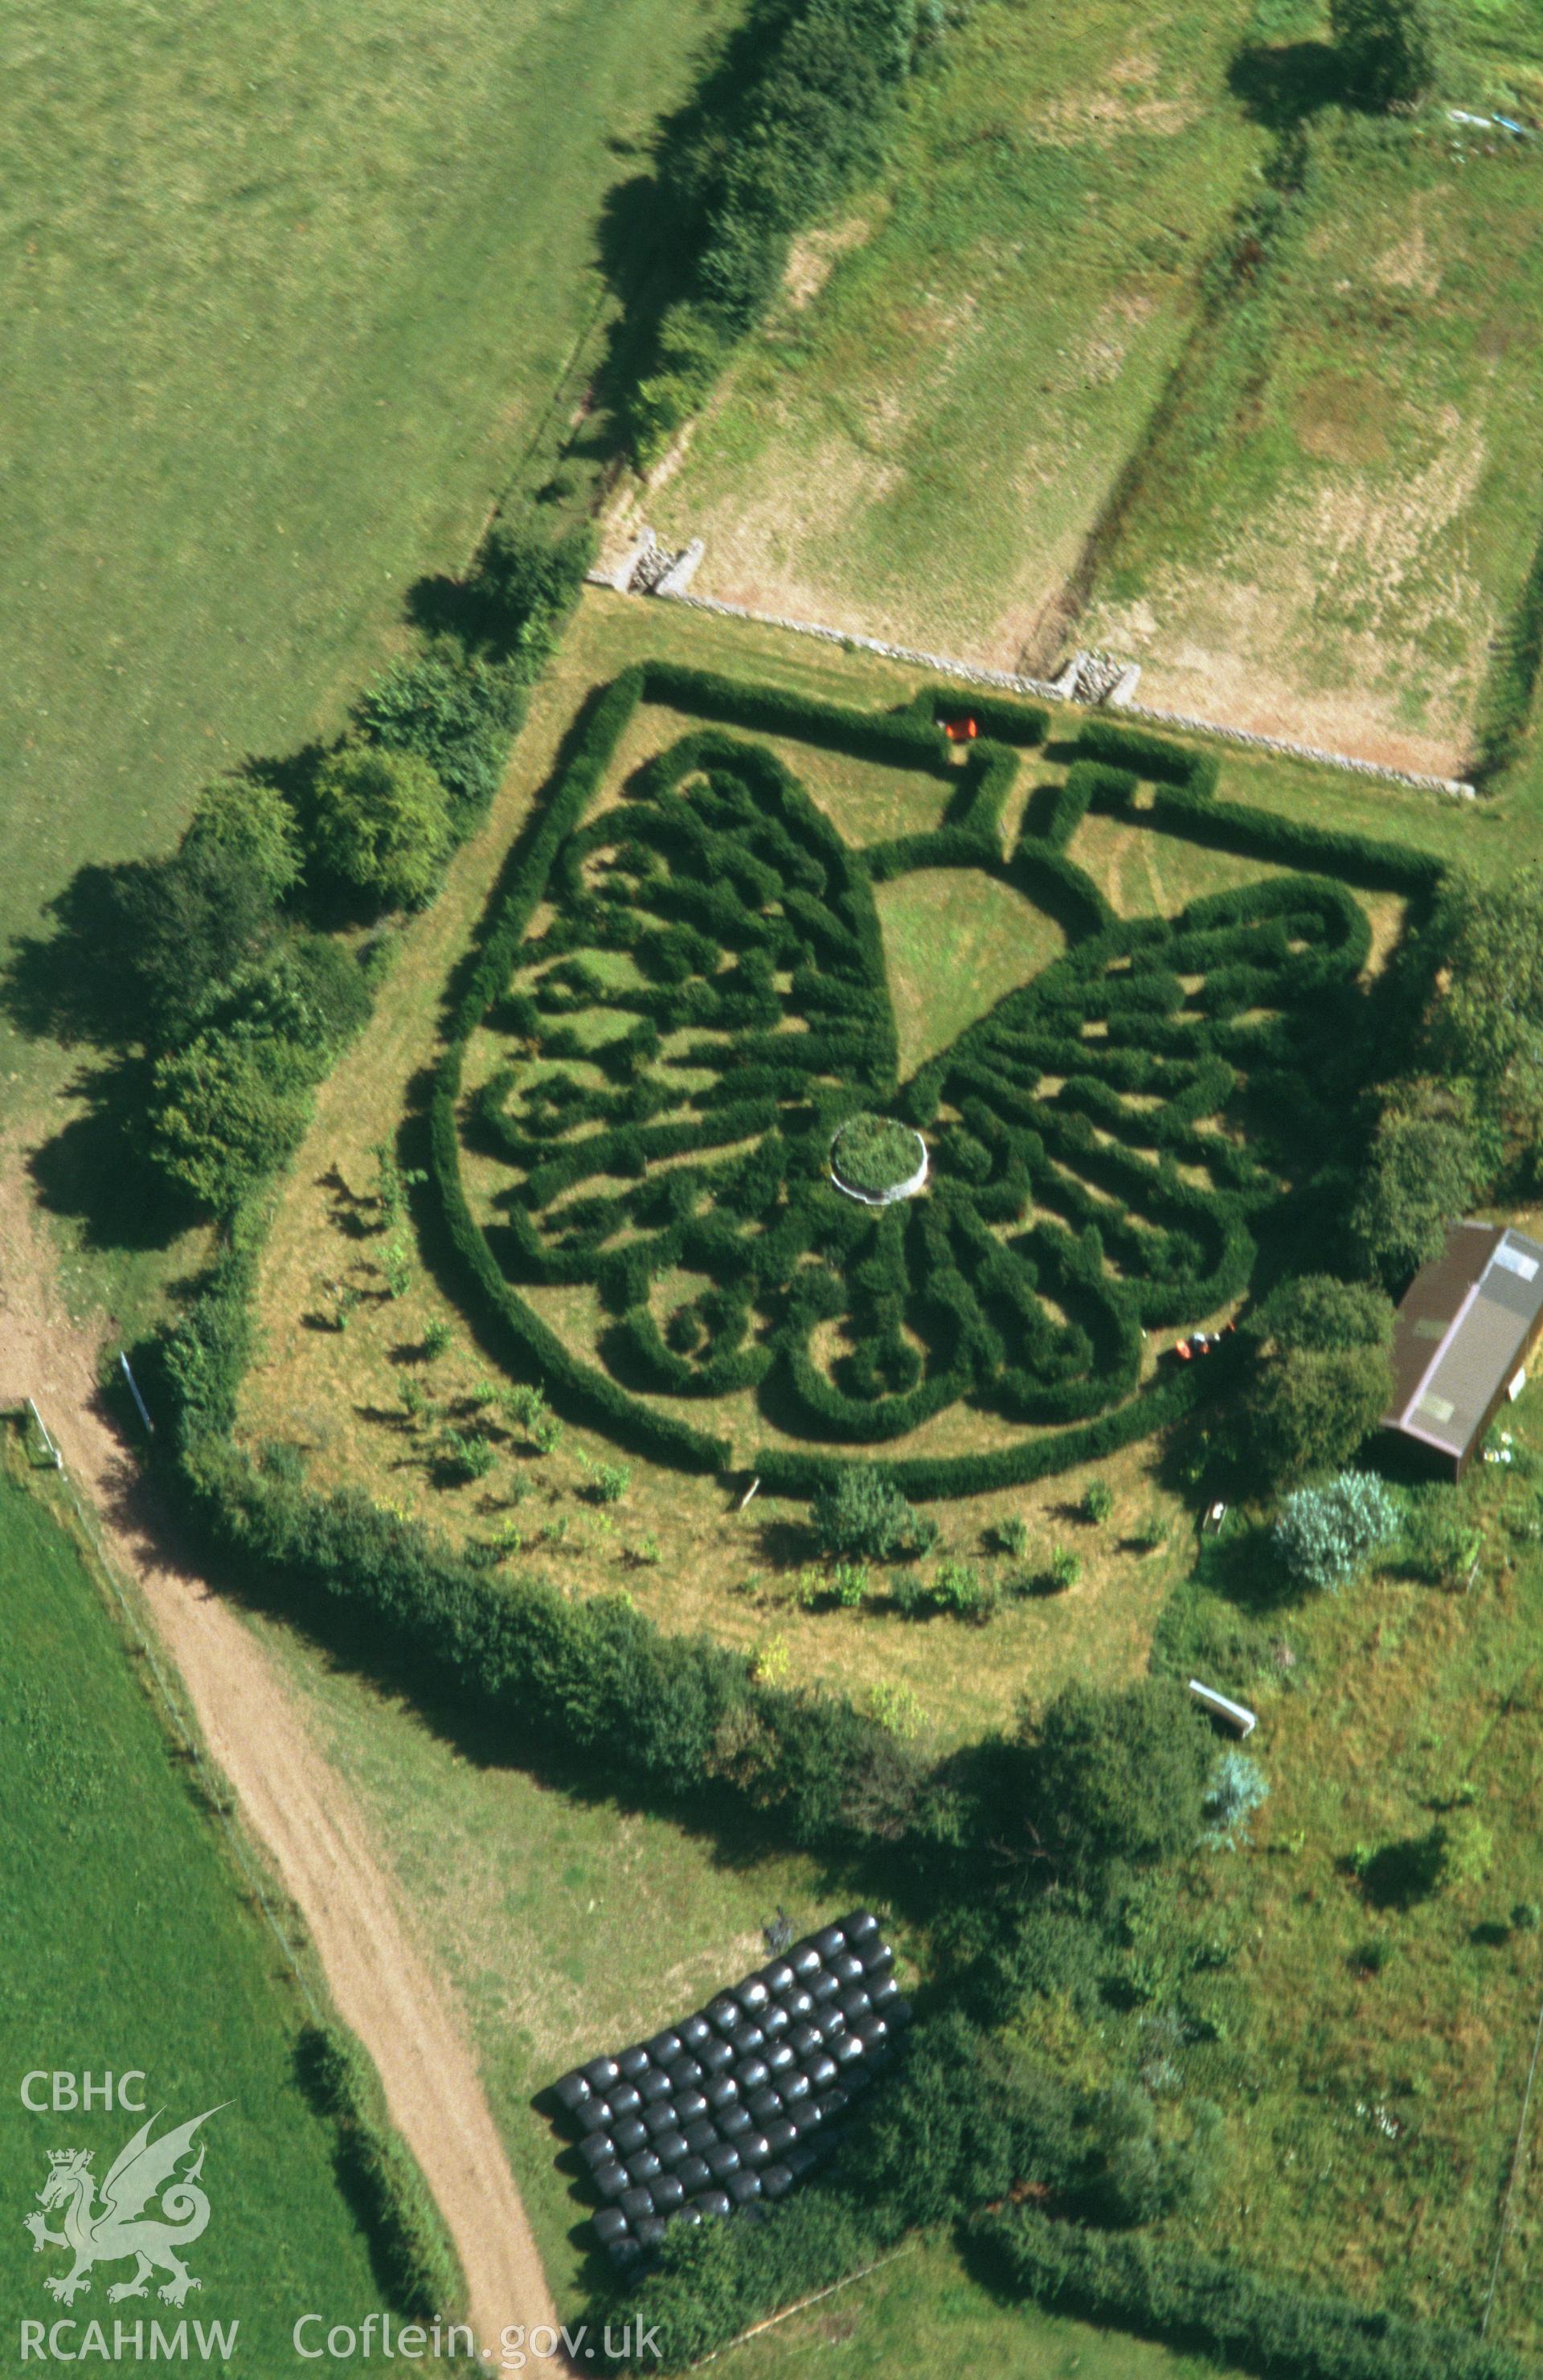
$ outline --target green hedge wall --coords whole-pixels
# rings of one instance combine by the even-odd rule
[[[334,2126],[338,2179],[367,2238],[378,2278],[396,2312],[419,2323],[464,2318],[468,2291],[455,2247],[423,2177],[392,2124],[375,2070],[355,2038],[339,2027],[306,2026],[296,2042],[296,2076],[311,2105]]]
[[[1159,2338],[1268,2380],[1537,2380],[1537,2363],[1475,2336],[1363,2307],[1143,2236],[1087,2230],[1024,2207],[979,2217],[974,2228],[993,2266],[1017,2292],[1051,2310]]]

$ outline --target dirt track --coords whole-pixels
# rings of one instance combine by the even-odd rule
[[[0,1404],[34,1397],[79,1489],[91,1499],[117,1560],[139,1581],[163,1640],[180,1672],[210,1751],[233,1787],[245,1817],[303,1915],[336,2007],[375,2060],[392,2118],[419,2161],[461,2256],[478,2341],[494,2343],[504,2325],[556,2323],[539,2254],[471,2055],[443,1990],[408,1938],[347,1785],[317,1752],[256,1638],[202,1580],[166,1563],[144,1524],[133,1466],[97,1408],[93,1341],[69,1320],[54,1291],[52,1257],[34,1218],[15,1146],[0,1148]]]

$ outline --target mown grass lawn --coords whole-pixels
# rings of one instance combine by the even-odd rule
[[[0,1573],[6,1584],[6,1622],[0,1633],[0,1795],[6,1812],[5,1969],[0,1993],[0,2165],[9,2218],[0,2229],[0,2280],[9,2318],[65,2316],[42,2282],[68,2268],[59,2250],[35,2255],[19,2219],[45,2181],[51,2150],[90,2148],[99,2180],[145,2118],[120,2110],[35,2115],[20,2104],[20,2079],[34,2068],[79,2075],[142,2070],[147,2079],[130,2094],[166,2112],[157,2134],[209,2108],[203,2178],[213,2214],[186,2261],[203,2284],[182,2310],[190,2320],[240,2324],[234,2368],[288,2369],[291,2325],[301,2312],[330,2309],[351,2322],[382,2304],[363,2240],[334,2180],[331,2140],[292,2080],[292,2044],[305,2011],[209,1815],[198,1806],[98,1584],[40,1490],[20,1484],[14,1444],[0,1446]],[[131,2275],[121,2265],[103,2269],[67,2318],[112,2320],[104,2289]],[[159,2318],[173,2327],[182,2317],[153,2296],[115,2309],[125,2320]]]
[[[1196,312],[1197,272],[1264,138],[1227,92],[1226,71],[1248,13],[1241,0],[1193,0],[1139,21],[1103,0],[1075,11],[1028,11],[1012,0],[982,0],[911,90],[905,125],[881,180],[798,248],[783,299],[686,443],[681,465],[639,500],[662,533],[706,538],[702,590],[1014,667],[1025,651],[1045,660],[1059,647],[1062,590],[1159,397]]]

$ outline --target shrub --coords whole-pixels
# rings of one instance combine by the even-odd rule
[[[1391,1106],[1377,1126],[1348,1218],[1350,1242],[1357,1263],[1393,1289],[1401,1288],[1409,1276],[1443,1251],[1448,1225],[1466,1213],[1480,1184],[1482,1167],[1472,1127],[1452,1098],[1433,1090],[1421,1097],[1413,1093],[1413,1107]]]
[[[398,662],[367,687],[351,714],[360,735],[389,751],[414,753],[429,764],[447,795],[456,829],[464,835],[485,810],[500,783],[511,739],[524,718],[524,677],[507,665],[468,651],[454,638],[436,638],[419,654]]]
[[[1257,1491],[1297,1480],[1310,1472],[1344,1464],[1379,1421],[1392,1396],[1392,1380],[1387,1352],[1392,1334],[1392,1305],[1379,1290],[1309,1275],[1275,1292],[1245,1328],[1245,1351],[1254,1356],[1256,1367],[1233,1408],[1227,1431],[1236,1456]]]
[[[516,661],[527,679],[537,674],[549,656],[562,625],[577,601],[596,550],[595,530],[588,524],[577,525],[554,542],[538,516],[518,514],[497,519],[483,540],[468,581],[468,593],[492,642]]]
[[[145,1123],[147,1154],[162,1174],[216,1216],[229,1215],[259,1181],[286,1161],[303,1136],[311,1114],[315,1069],[309,1055],[289,1040],[238,1026],[228,1030],[206,1028],[183,1049],[156,1062]]]
[[[903,1740],[909,1740],[918,1732],[923,1723],[924,1714],[919,1700],[912,1688],[901,1682],[879,1681],[870,1691],[868,1706],[874,1720],[888,1732]]]
[[[615,1504],[624,1499],[631,1484],[633,1475],[631,1467],[626,1464],[600,1463],[593,1471],[592,1485],[595,1500],[602,1505]]]
[[[823,1553],[837,1557],[865,1557],[883,1563],[925,1550],[937,1535],[936,1524],[924,1520],[889,1481],[872,1466],[856,1463],[844,1467],[832,1484],[819,1490],[813,1500],[810,1517]]]
[[[213,787],[202,796],[176,854],[116,870],[113,882],[113,932],[133,995],[126,1037],[168,1046],[183,1041],[217,999],[233,975],[269,950],[278,929],[277,905],[297,881],[298,867],[292,818],[280,795],[266,786],[241,780]]]
[[[1451,1585],[1471,1575],[1482,1551],[1482,1533],[1468,1520],[1455,1489],[1446,1482],[1425,1482],[1410,1490],[1404,1513],[1400,1551],[1401,1562],[1412,1574],[1433,1585]]]
[[[1229,1749],[1220,1755],[1207,1789],[1203,1807],[1206,1840],[1213,1844],[1233,1849],[1252,1815],[1268,1796],[1269,1787],[1257,1761],[1240,1750]]]
[[[1398,1532],[1400,1506],[1386,1484],[1373,1475],[1348,1470],[1322,1486],[1300,1488],[1287,1497],[1274,1524],[1270,1538],[1274,1551],[1294,1586],[1333,1591],[1355,1574]]]
[[[1210,1737],[1177,1681],[1152,1678],[1122,1689],[1104,1689],[1075,1682],[1062,1689],[1037,1720],[1026,1714],[1020,1732],[1030,1752],[1039,1832],[1059,1861],[1075,1874],[1092,1875],[1112,1861],[1145,1862],[1190,1850],[1201,1831],[1202,1799],[1211,1762]]]
[[[1543,1135],[1543,868],[1533,863],[1490,886],[1458,878],[1447,886],[1431,929],[1442,970],[1428,1020],[1428,1044],[1433,1070],[1439,1076],[1472,1082],[1481,1108],[1497,1122],[1510,1156],[1532,1166]],[[1505,986],[1504,999],[1494,996],[1497,985]]]
[[[280,905],[298,883],[300,874],[299,843],[293,813],[286,798],[273,786],[254,778],[238,777],[219,782],[200,795],[181,841],[180,856],[187,861],[248,874],[270,906]]]
[[[941,1561],[928,1589],[933,1602],[939,1609],[962,1618],[983,1621],[990,1617],[996,1602],[995,1589],[983,1583],[974,1565],[954,1558]]]
[[[378,909],[420,907],[431,896],[454,839],[443,788],[430,764],[417,753],[357,742],[344,744],[319,766],[314,783],[311,844],[318,860],[333,878]]]
[[[1435,74],[1434,45],[1423,0],[1330,0],[1330,19],[1347,94],[1361,104],[1379,110],[1415,101],[1429,87]]]
[[[919,1136],[910,1128],[885,1118],[864,1114],[848,1120],[836,1134],[831,1149],[832,1166],[842,1181],[858,1190],[881,1196],[915,1174],[923,1154]]]
[[[1108,1520],[1113,1509],[1113,1493],[1106,1481],[1096,1479],[1088,1483],[1082,1500],[1082,1511],[1085,1518],[1090,1524],[1100,1525]]]

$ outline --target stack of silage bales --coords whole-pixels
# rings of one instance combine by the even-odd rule
[[[578,2155],[602,2204],[594,2229],[617,2263],[633,2263],[661,2240],[669,2220],[697,2221],[782,2198],[832,2151],[851,2104],[886,2067],[911,2012],[893,1977],[893,1955],[871,1912],[861,1910],[812,1934],[677,2024],[612,2057],[599,2057],[561,2078],[552,2095],[578,2139]]]

